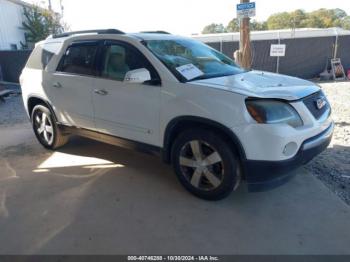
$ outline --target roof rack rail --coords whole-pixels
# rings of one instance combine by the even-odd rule
[[[51,37],[54,38],[59,38],[66,37],[77,34],[93,33],[100,34],[125,34],[125,33],[119,30],[115,29],[100,29],[98,30],[87,30],[77,31],[65,32],[60,34],[56,34]]]
[[[172,34],[170,33],[165,31],[159,30],[155,31],[143,31],[140,33],[146,33],[161,34]]]

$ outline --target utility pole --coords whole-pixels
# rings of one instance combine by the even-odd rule
[[[238,62],[242,67],[246,69],[250,69],[251,68],[252,60],[251,46],[250,39],[250,19],[251,18],[248,17],[240,19],[240,49],[238,55]],[[251,1],[249,0],[240,0],[240,3],[248,3]]]
[[[64,9],[63,5],[62,0],[60,0],[60,5],[61,13],[61,17],[65,16],[64,15]]]
[[[52,7],[51,0],[48,0],[48,7],[49,11],[52,11]]]

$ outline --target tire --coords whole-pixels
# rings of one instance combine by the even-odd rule
[[[38,140],[45,148],[50,149],[56,149],[62,146],[68,142],[69,136],[63,135],[58,127],[54,118],[51,111],[45,106],[41,104],[34,106],[32,111],[31,118],[32,125],[35,135]]]
[[[185,131],[176,138],[172,147],[171,156],[173,166],[178,179],[183,186],[191,193],[200,198],[207,200],[220,200],[228,196],[234,190],[238,187],[241,177],[240,164],[236,155],[223,138],[210,131],[197,129]]]

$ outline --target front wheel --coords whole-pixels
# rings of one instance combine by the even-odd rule
[[[39,142],[46,148],[51,149],[55,149],[64,145],[68,140],[68,136],[62,134],[57,125],[50,110],[46,106],[39,104],[34,107],[31,115],[31,119],[34,132]]]
[[[224,198],[230,194],[234,189],[238,187],[241,177],[239,161],[232,150],[223,138],[209,131],[199,129],[186,131],[179,135],[172,148],[172,162],[177,176],[182,185],[193,194],[201,198],[208,200],[219,200]]]

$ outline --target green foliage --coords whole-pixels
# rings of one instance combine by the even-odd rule
[[[267,30],[267,23],[265,22],[259,22],[255,20],[254,20],[250,22],[250,29],[253,31],[260,31]]]
[[[315,11],[307,13],[302,10],[297,10],[293,12],[287,13],[289,12],[278,13],[270,16],[267,21],[267,26],[269,30],[277,29],[298,28],[322,28],[337,27],[348,28],[349,24],[348,22],[350,17],[346,13],[346,12],[340,9],[320,9]]]
[[[292,12],[287,12],[277,13],[270,16],[267,20],[268,21],[260,22],[253,20],[250,23],[251,31],[272,30],[280,29],[301,28],[319,28],[340,27],[344,29],[350,30],[350,18],[344,10],[338,8],[336,9],[321,9],[308,13],[303,10],[299,9]],[[203,34],[212,33],[234,32],[238,32],[240,28],[238,19],[234,17],[228,24],[226,28],[221,24],[216,24],[214,23],[205,27],[202,32]]]
[[[345,18],[341,19],[340,23],[340,27],[344,28],[342,29],[350,30],[350,16],[346,16],[348,17],[343,17]]]
[[[24,47],[31,45],[46,38],[48,36],[52,34],[60,33],[64,30],[64,26],[60,22],[60,16],[54,12],[44,9],[43,9],[38,6],[33,5],[32,8],[24,7],[24,12],[23,14],[25,19],[22,23],[22,28],[25,32],[25,37],[26,43],[21,45]]]
[[[272,15],[268,18],[267,23],[268,29],[272,30],[274,29],[278,29],[291,28],[292,26],[292,22],[290,14],[287,12],[282,12],[284,13],[279,13]]]
[[[266,22],[259,22],[255,20],[252,20],[250,23],[250,27],[252,31],[256,31],[267,30],[267,26]],[[231,20],[227,26],[226,29],[227,32],[239,32],[240,28],[239,20],[236,18],[235,18]]]
[[[231,20],[226,28],[227,32],[238,32],[240,30],[240,26],[239,19],[235,18]]]
[[[217,24],[213,23],[211,24],[206,26],[202,31],[203,34],[220,33],[225,33],[226,31],[226,29],[223,24]]]

